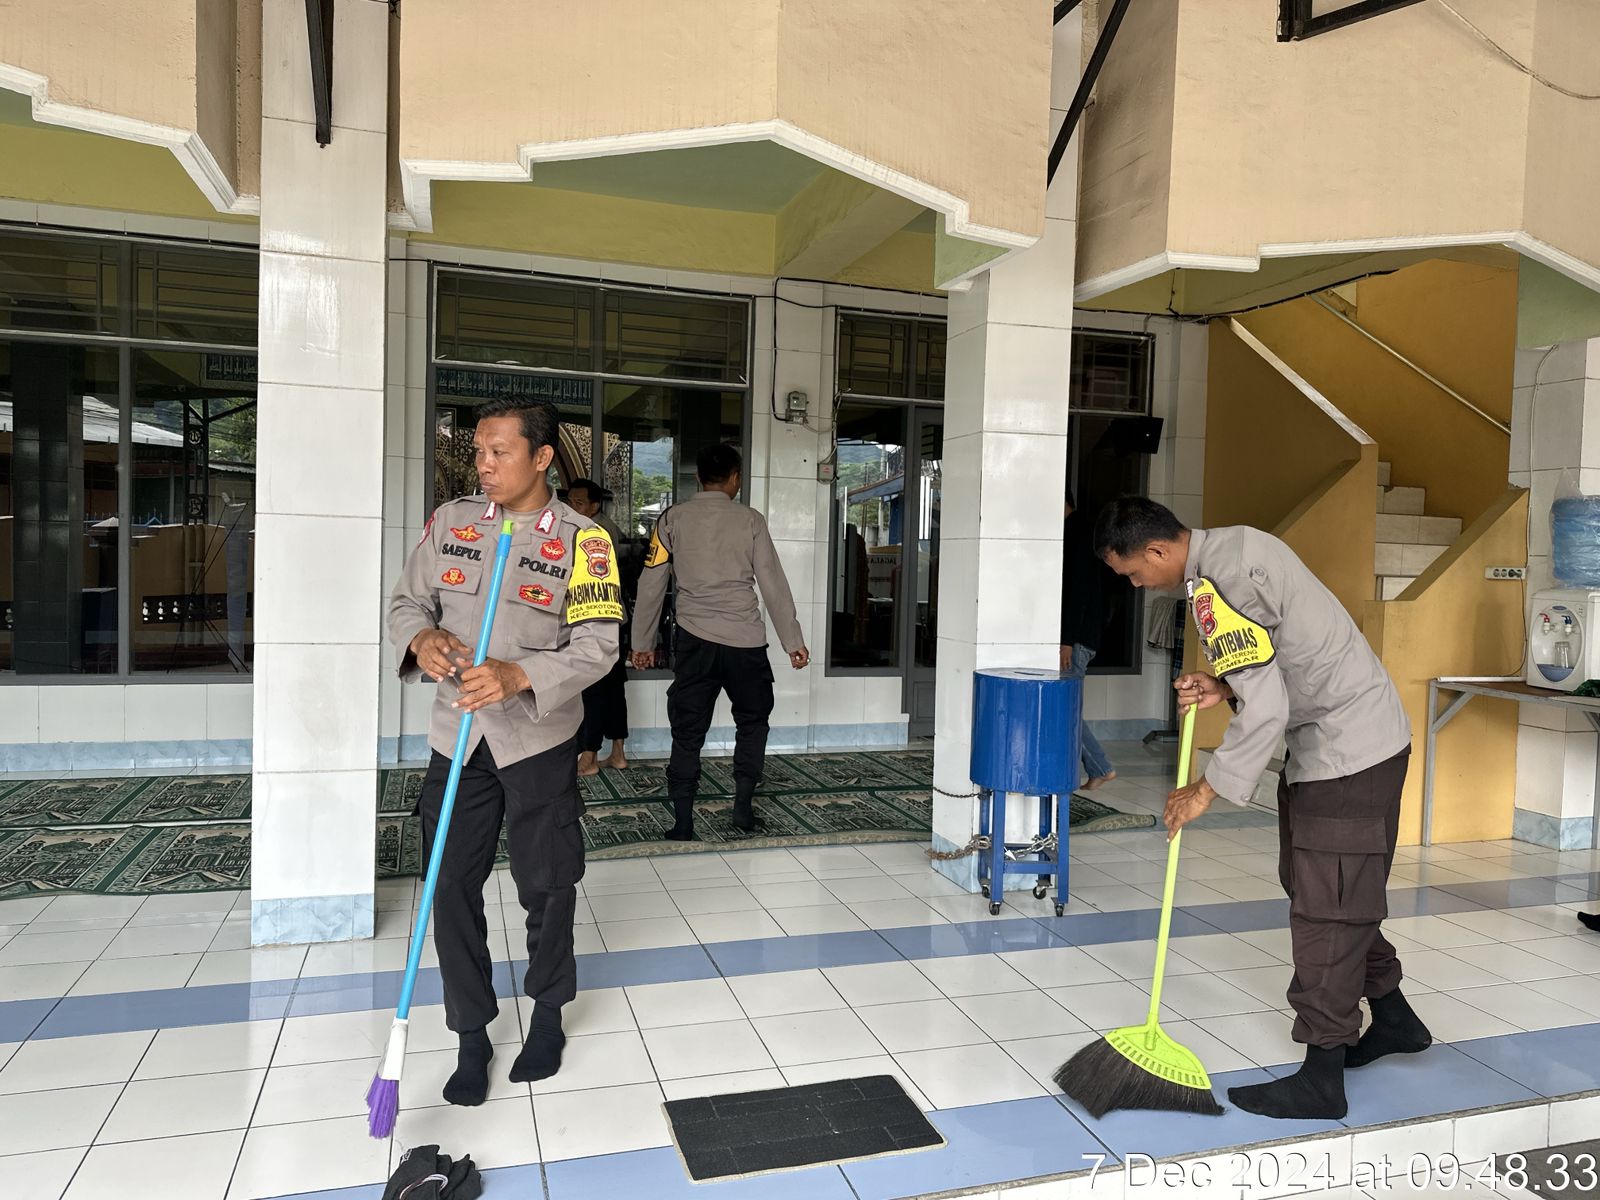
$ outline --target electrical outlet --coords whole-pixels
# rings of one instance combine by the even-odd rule
[[[1485,568],[1485,578],[1492,580],[1525,581],[1527,576],[1526,567],[1497,566]]]

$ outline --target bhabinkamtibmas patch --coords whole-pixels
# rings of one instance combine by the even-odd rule
[[[621,588],[616,576],[614,549],[608,534],[600,527],[580,531],[577,537],[566,603],[566,621],[571,625],[593,620],[623,621],[624,613]]]
[[[1275,658],[1275,649],[1268,631],[1230,606],[1210,580],[1202,577],[1187,584],[1192,612],[1206,658],[1219,678],[1237,671],[1270,663]]]

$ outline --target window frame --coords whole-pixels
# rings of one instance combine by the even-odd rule
[[[536,377],[586,381],[590,394],[591,458],[597,457],[604,445],[604,388],[607,383],[632,383],[719,393],[742,392],[740,450],[747,467],[741,498],[748,504],[748,468],[752,444],[756,311],[755,296],[642,285],[619,285],[596,279],[428,262],[426,329],[426,367],[423,440],[423,487],[421,523],[425,523],[434,511],[435,431],[438,411],[438,372],[441,367]],[[743,380],[713,380],[611,373],[603,370],[579,371],[440,358],[436,354],[441,275],[470,275],[516,282],[547,282],[589,290],[593,313],[592,334],[595,363],[603,365],[605,296],[621,292],[644,293],[660,297],[734,302],[744,305],[746,316]],[[630,672],[630,679],[671,679],[670,669],[664,667]]]
[[[37,237],[44,241],[93,241],[117,246],[116,333],[85,333],[0,329],[0,342],[96,347],[117,350],[118,449],[117,454],[119,516],[117,581],[118,643],[116,672],[89,674],[36,674],[0,673],[0,686],[60,687],[131,686],[204,686],[253,684],[254,670],[228,673],[196,672],[135,672],[132,668],[132,575],[130,514],[133,498],[132,423],[134,398],[133,355],[137,351],[184,351],[238,355],[258,361],[259,339],[249,346],[134,336],[136,251],[150,246],[231,255],[254,260],[259,281],[259,252],[256,247],[188,239],[22,225],[0,221],[0,233]],[[259,283],[257,327],[259,332]]]
[[[948,347],[948,320],[944,316],[840,307],[834,321],[834,378],[829,381],[833,391],[832,413],[836,416],[840,403],[846,400],[891,406],[902,410],[902,431],[903,449],[910,451],[909,442],[914,433],[915,412],[920,408],[944,411],[945,399],[891,396],[845,391],[840,388],[840,340],[845,319],[852,317],[905,321],[908,325],[908,345],[914,349],[920,327],[937,326],[945,329]],[[833,584],[838,567],[839,537],[838,512],[830,483],[827,573],[827,599],[819,616],[825,622],[823,666],[826,677],[904,678],[911,667],[906,662],[884,667],[833,665]],[[898,639],[904,614],[900,609],[901,597],[897,597],[896,634]],[[837,424],[833,427],[835,453],[837,449]]]

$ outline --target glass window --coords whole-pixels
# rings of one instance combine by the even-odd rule
[[[898,602],[907,504],[905,431],[908,409],[904,406],[846,399],[840,402],[837,413],[837,470],[833,490],[833,532],[830,667],[854,668],[899,666]],[[921,484],[910,491],[910,503],[926,503]]]
[[[606,509],[619,534],[617,548],[625,594],[631,608],[649,539],[657,518],[668,506],[688,499],[698,488],[696,461],[702,448],[722,442],[741,443],[745,392],[607,382],[603,391],[602,437],[605,455],[599,482],[615,494]],[[660,647],[671,647],[673,596],[671,588],[661,618]]]
[[[257,320],[257,260],[254,255],[162,246],[138,246],[135,253],[135,281],[134,336],[146,339],[255,347]]]
[[[861,313],[840,314],[838,328],[839,389],[849,395],[943,400],[946,327],[942,321]]]
[[[432,507],[479,491],[472,438],[477,424],[476,408],[489,400],[507,397],[553,402],[561,416],[560,442],[551,470],[551,487],[564,487],[569,480],[588,476],[591,463],[593,380],[451,367],[436,367]]]
[[[603,371],[614,374],[738,383],[746,383],[748,305],[744,302],[622,291],[605,293],[605,338]]]
[[[67,345],[17,342],[0,344],[0,670],[32,675],[111,674],[118,670],[118,620],[117,613],[120,422],[116,350]]]
[[[441,271],[437,278],[437,312],[436,355],[442,359],[555,370],[586,371],[593,369],[594,289],[558,282]]]
[[[119,332],[117,311],[119,246],[116,242],[88,239],[73,239],[7,232],[0,234],[0,329],[75,333],[114,334]]]
[[[1153,339],[1148,335],[1128,335],[1075,329],[1071,349],[1070,401],[1072,412],[1087,411],[1142,414],[1150,412]]]
[[[255,511],[256,439],[255,363],[252,357],[177,351],[136,351],[133,356],[132,467],[132,518],[130,528],[130,623],[134,672],[248,672],[253,656],[253,535]]]

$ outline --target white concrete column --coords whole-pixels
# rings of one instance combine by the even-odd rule
[[[372,935],[383,545],[387,69],[389,10],[373,0],[335,0],[332,144],[316,144],[305,7],[297,0],[264,0],[263,62],[256,609],[253,771],[252,942],[316,942]]]
[[[1039,243],[977,277],[969,291],[953,293],[949,300],[935,749],[933,843],[939,850],[963,847],[977,828],[977,801],[938,794],[969,792],[974,670],[990,667],[1058,667],[1063,500],[1066,485],[1069,381],[1076,235],[1078,139],[1069,148],[1047,199],[1046,229]],[[1079,12],[1056,25],[1052,127],[1058,127],[1077,81],[1080,46]],[[1037,829],[1036,805],[1012,798],[1007,822],[1013,838]],[[938,865],[956,880],[976,889],[977,858],[970,856]]]
[[[1532,597],[1542,589],[1564,586],[1554,577],[1550,512],[1565,473],[1587,494],[1600,494],[1600,338],[1517,351],[1514,382],[1510,482],[1530,489],[1528,545],[1528,613],[1532,613]],[[1520,705],[1518,738],[1517,789],[1513,831],[1515,838],[1566,850],[1590,845],[1594,802],[1596,735],[1586,718],[1549,705]]]

